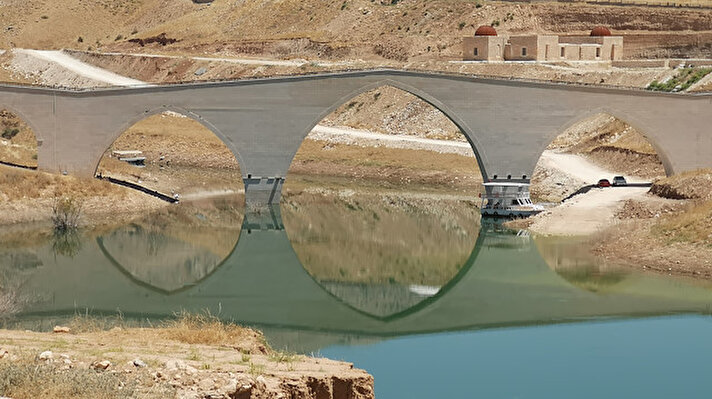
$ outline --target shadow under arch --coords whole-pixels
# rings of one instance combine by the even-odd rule
[[[41,130],[34,124],[32,120],[28,118],[24,115],[22,111],[17,108],[0,101],[0,110],[6,110],[14,114],[19,118],[33,131],[38,146],[38,148],[45,138]]]
[[[5,111],[21,123],[32,135],[32,139],[29,143],[26,141],[24,142],[30,146],[19,144],[19,153],[10,150],[10,154],[14,154],[14,159],[6,159],[0,160],[0,163],[10,166],[28,169],[38,169],[40,158],[40,148],[43,141],[41,133],[32,121],[25,116],[21,111],[16,108],[0,102],[0,112]],[[12,142],[17,136],[7,139]],[[22,133],[22,128],[17,131]],[[28,157],[31,159],[26,159]]]
[[[443,103],[433,96],[421,90],[392,78],[387,78],[363,86],[338,99],[338,100],[318,115],[310,124],[307,130],[300,133],[303,142],[311,131],[324,119],[342,105],[361,94],[380,87],[389,86],[399,89],[414,96],[427,103],[439,111],[449,119],[460,131],[467,140],[475,156],[483,181],[487,181],[486,160],[486,156],[482,150],[484,147],[478,140],[472,129],[448,107]],[[299,145],[290,156],[290,165],[292,165],[299,150]]]
[[[539,159],[550,143],[569,129],[588,118],[601,114],[606,114],[617,119],[630,126],[643,136],[648,143],[653,147],[664,168],[666,175],[670,176],[674,174],[674,170],[667,154],[663,148],[657,143],[655,139],[648,135],[644,129],[639,127],[644,125],[635,118],[610,108],[606,107],[599,107],[588,110],[582,114],[577,115],[547,137],[547,142],[543,143],[543,147],[539,149]]]
[[[93,161],[94,169],[94,176],[98,173],[101,161],[106,151],[126,131],[136,124],[153,116],[161,114],[165,112],[174,112],[201,124],[204,127],[215,135],[231,152],[235,158],[242,174],[244,173],[246,165],[242,157],[233,142],[212,123],[198,114],[194,112],[181,107],[164,105],[159,107],[144,111],[143,113],[133,116],[121,125],[110,137],[103,145],[104,149]]]

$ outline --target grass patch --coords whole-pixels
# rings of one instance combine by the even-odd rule
[[[702,68],[686,67],[688,68],[683,68],[672,78],[665,82],[652,81],[647,87],[648,90],[655,91],[672,92],[685,91],[692,85],[696,83],[712,71],[712,68]]]
[[[297,353],[285,352],[279,352],[275,351],[268,356],[269,360],[276,363],[292,363],[296,361],[298,357]]]
[[[678,214],[668,217],[663,220],[652,229],[654,233],[671,243],[680,242],[698,244],[708,247],[712,247],[712,201],[706,201],[694,204],[684,211]]]
[[[105,373],[98,373],[89,369],[61,369],[57,366],[48,364],[40,364],[30,360],[21,363],[6,361],[0,361],[0,394],[14,398],[42,398],[105,399],[133,398],[137,396],[132,384],[126,384],[113,374]]]
[[[119,327],[121,328],[126,327],[125,322],[121,313],[119,313],[113,316],[97,316],[89,314],[87,310],[84,314],[76,313],[73,318],[69,321],[68,326],[73,334],[97,332],[110,330],[115,327]]]
[[[166,338],[180,342],[190,344],[223,345],[241,346],[248,342],[258,341],[262,335],[254,330],[231,323],[227,323],[212,315],[208,312],[204,312],[200,314],[191,314],[186,312],[182,312],[176,315],[175,319],[164,323],[162,332]],[[250,350],[245,348],[240,348],[243,350]]]
[[[248,371],[248,374],[253,375],[259,375],[264,374],[265,370],[265,366],[263,365],[257,365],[253,363],[250,363]]]

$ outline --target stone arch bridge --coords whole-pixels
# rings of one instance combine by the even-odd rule
[[[38,137],[38,162],[41,170],[84,175],[93,175],[103,153],[120,134],[133,124],[148,116],[168,110],[176,111],[197,120],[221,138],[236,156],[244,176],[247,202],[278,202],[282,183],[295,154],[305,137],[318,122],[339,106],[360,93],[385,85],[394,86],[420,97],[444,113],[462,130],[472,146],[484,178],[494,181],[528,181],[542,152],[553,139],[569,126],[590,115],[605,112],[627,122],[645,135],[657,150],[668,175],[699,168],[712,167],[712,95],[652,93],[647,91],[479,78],[457,75],[389,70],[374,70],[222,82],[184,84],[165,86],[101,89],[81,92],[42,88],[0,86],[0,107],[13,111],[26,121]]]

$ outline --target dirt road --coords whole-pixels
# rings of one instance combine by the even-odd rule
[[[546,150],[542,155],[540,161],[541,166],[559,169],[566,174],[587,184],[593,184],[597,183],[599,179],[605,178],[611,180],[616,175],[621,174],[614,171],[610,171],[602,168],[579,155]],[[647,180],[634,176],[626,176],[626,180],[631,183],[643,183]]]
[[[126,56],[150,58],[168,58],[179,59],[186,58],[201,61],[215,62],[213,61],[250,65],[281,66],[301,66],[310,63],[315,63],[321,66],[347,65],[351,62],[337,62],[317,61],[301,59],[280,60],[260,58],[255,58],[215,57],[181,56],[157,54],[137,53],[103,52],[92,52],[92,54],[115,56]]]
[[[125,77],[103,69],[95,67],[76,59],[61,51],[38,50],[24,49],[16,49],[12,51],[56,64],[73,73],[93,80],[116,86],[146,86],[147,83],[137,80]]]
[[[593,234],[615,223],[615,212],[623,206],[624,201],[634,198],[644,200],[648,187],[611,187],[610,188],[594,189],[587,193],[575,196],[558,206],[531,218],[530,231],[545,235],[565,235],[569,236]],[[542,155],[539,166],[546,168],[559,170],[567,176],[587,184],[595,184],[599,179],[606,178],[610,180],[619,173],[601,168],[579,155],[558,152],[547,150]],[[627,181],[633,183],[643,183],[644,179],[633,176],[626,176]]]
[[[544,235],[581,236],[593,234],[615,223],[615,213],[622,206],[624,201],[633,198],[643,200],[649,188],[642,187],[609,187],[611,188],[595,189],[585,194],[579,195],[552,209],[544,212],[532,218],[532,223],[529,228],[533,232]]]

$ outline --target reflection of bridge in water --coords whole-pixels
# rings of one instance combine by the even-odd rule
[[[257,216],[248,216],[237,245],[232,253],[220,266],[198,283],[169,293],[135,281],[103,254],[99,241],[86,243],[74,258],[56,257],[49,248],[42,249],[39,255],[43,263],[25,282],[27,292],[41,293],[42,298],[29,307],[20,317],[32,320],[35,316],[70,315],[85,309],[113,314],[119,309],[128,318],[165,318],[182,309],[195,312],[207,309],[221,317],[271,330],[323,333],[330,336],[368,336],[379,337],[504,326],[531,325],[582,320],[601,317],[658,315],[670,312],[703,312],[712,301],[712,290],[652,275],[636,275],[618,280],[602,294],[582,289],[564,279],[547,265],[529,238],[483,230],[471,255],[458,274],[436,294],[407,309],[385,316],[369,314],[334,296],[307,273],[300,263],[281,224],[278,211]]]

